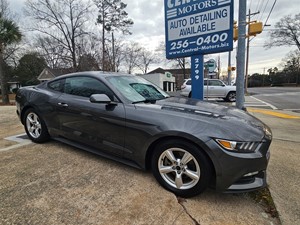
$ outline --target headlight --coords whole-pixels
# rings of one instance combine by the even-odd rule
[[[264,127],[264,131],[267,138],[271,140],[272,138],[272,133],[270,128],[268,127]]]
[[[250,153],[255,152],[255,151],[260,144],[260,142],[246,142],[232,141],[219,139],[215,139],[216,142],[222,147],[227,150],[232,151],[244,153]]]

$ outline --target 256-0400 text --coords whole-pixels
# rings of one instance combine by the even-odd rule
[[[190,44],[195,44],[198,46],[200,46],[204,44],[208,45],[209,44],[215,44],[219,42],[224,42],[227,40],[228,36],[228,34],[227,33],[223,33],[221,34],[216,34],[207,36],[205,39],[203,37],[199,37],[196,41],[187,41],[189,40],[181,41],[175,41],[171,43],[171,49],[169,50],[178,50],[184,48],[188,48]]]

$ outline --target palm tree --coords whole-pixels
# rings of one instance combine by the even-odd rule
[[[12,21],[3,17],[1,13],[0,16],[0,78],[1,86],[2,102],[5,104],[9,104],[8,90],[7,85],[6,77],[4,73],[3,72],[3,63],[4,61],[3,56],[6,46],[20,41],[22,36],[18,26]]]

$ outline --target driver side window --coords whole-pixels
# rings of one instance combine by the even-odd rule
[[[114,100],[114,95],[112,91],[104,84],[100,81],[94,78],[88,77],[82,76],[84,77],[74,77],[66,78],[64,86],[64,93],[72,95],[80,96],[85,97],[89,97],[93,94],[105,94],[112,100]]]

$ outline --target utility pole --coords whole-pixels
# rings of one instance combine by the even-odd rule
[[[220,55],[219,53],[218,60],[218,72],[217,79],[220,79],[221,71],[221,64],[220,59]]]
[[[115,72],[115,67],[116,69],[115,63],[116,65],[115,54],[115,46],[114,37],[114,33],[112,30],[112,54],[113,58],[112,62],[113,66],[112,71]]]
[[[264,66],[263,75],[263,86],[264,88],[265,75],[265,68]]]
[[[229,51],[228,54],[228,78],[227,79],[228,85],[231,85],[231,69],[232,71],[231,66],[231,51]]]
[[[243,0],[239,0],[239,7],[238,28],[238,38],[237,59],[237,68],[236,89],[237,90],[236,97],[236,107],[240,109],[244,109],[244,87],[245,67],[245,48],[246,28],[246,9],[247,1]]]
[[[105,10],[104,12],[104,8],[103,6],[102,13],[102,19],[103,23],[102,28],[102,71],[105,71],[104,66],[105,68],[105,21],[104,23],[105,19],[104,16]]]
[[[247,43],[246,54],[247,55],[246,60],[246,64],[245,81],[245,92],[247,95],[248,91],[248,71],[249,59],[249,55],[250,39],[250,30],[251,16],[254,15],[258,14],[260,12],[256,12],[251,14],[251,12],[249,8],[248,19],[248,24],[247,22],[248,26],[248,35],[246,35],[247,39]]]
[[[186,65],[185,57],[183,57],[182,60],[183,66],[182,64],[183,74],[183,78],[186,79],[186,72],[185,63]]]

